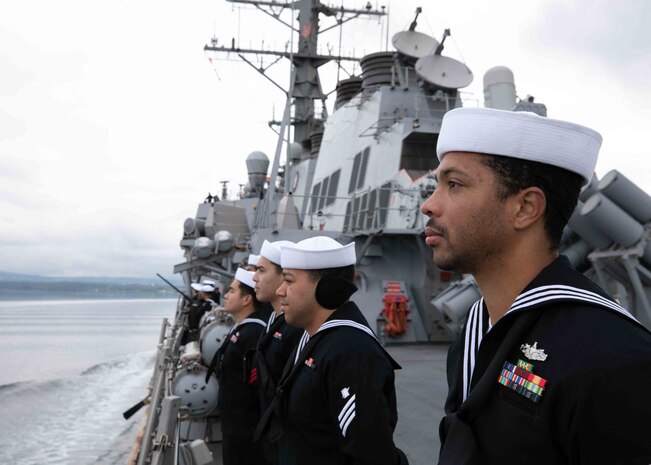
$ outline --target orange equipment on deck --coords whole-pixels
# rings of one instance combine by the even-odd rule
[[[408,300],[400,282],[385,282],[385,294],[383,299],[384,305],[382,313],[386,320],[385,331],[390,337],[397,337],[406,333],[408,324],[407,317],[409,313]]]

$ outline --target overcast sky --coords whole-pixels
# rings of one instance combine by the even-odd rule
[[[27,0],[0,4],[0,271],[60,276],[152,276],[157,272],[169,274],[173,265],[182,261],[179,244],[184,219],[195,214],[197,204],[210,192],[219,193],[221,180],[230,180],[234,192],[247,179],[244,161],[250,152],[260,149],[272,157],[276,140],[266,121],[282,117],[283,94],[251,69],[231,56],[210,57],[202,49],[213,35],[226,44],[234,37],[245,46],[284,49],[290,30],[252,7],[237,7],[225,1],[109,0]],[[440,38],[445,27],[453,31],[443,53],[466,62],[476,79],[467,90],[482,104],[481,76],[492,66],[505,65],[514,71],[518,96],[530,94],[548,107],[548,116],[591,126],[605,137],[596,173],[600,177],[615,168],[651,193],[651,150],[647,141],[651,116],[651,2],[644,0],[519,0],[391,1],[371,3],[389,6],[389,36],[408,27],[417,5],[424,7],[417,30]],[[378,51],[385,43],[386,20],[356,20],[344,25],[342,51],[359,55]],[[287,65],[272,67],[272,75],[283,84],[288,82]],[[335,31],[320,40],[337,52],[339,35]],[[333,67],[325,67],[325,91],[333,90]],[[363,7],[365,1],[344,1],[347,7]],[[322,27],[332,23],[323,18]]]

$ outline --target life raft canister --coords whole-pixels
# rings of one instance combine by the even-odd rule
[[[386,318],[385,331],[390,337],[397,337],[406,333],[408,326],[407,316],[409,315],[408,299],[404,290],[401,282],[395,281],[388,281],[384,283],[384,298],[383,296],[384,307],[381,314]]]

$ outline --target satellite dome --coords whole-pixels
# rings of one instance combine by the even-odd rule
[[[291,142],[288,147],[288,156],[290,160],[295,160],[300,159],[303,149],[300,143],[295,142]]]
[[[514,84],[514,76],[512,70],[505,66],[496,66],[486,71],[483,78],[483,83],[484,87],[486,87],[495,84],[499,84],[503,83]]]
[[[516,104],[516,92],[513,73],[508,67],[502,66],[497,66],[487,70],[483,77],[484,99],[484,107],[505,110],[512,110]]]
[[[215,234],[214,239],[218,246],[218,250],[221,252],[226,252],[232,248],[234,244],[234,240],[233,235],[230,231],[224,230],[220,230]]]
[[[205,258],[210,256],[213,252],[215,247],[215,243],[207,237],[200,237],[194,240],[194,255],[200,258]]]
[[[254,151],[248,155],[246,162],[249,180],[249,184],[252,190],[259,191],[264,185],[269,164],[269,159],[266,154],[260,151]]]

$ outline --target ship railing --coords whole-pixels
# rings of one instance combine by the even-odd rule
[[[310,196],[303,200],[311,203],[303,223],[306,228],[316,230],[327,228],[327,220],[331,218],[343,218],[342,232],[354,234],[372,231],[385,230],[395,217],[394,213],[399,214],[401,218],[414,217],[406,226],[404,220],[400,227],[391,229],[400,229],[415,230],[423,226],[419,223],[421,188],[404,188],[393,182],[388,182],[380,187],[374,188],[370,186],[365,189],[355,192],[348,196],[338,196],[324,195]],[[338,213],[333,209],[327,208],[331,205],[340,205],[342,201],[347,201],[345,213]],[[412,207],[396,201],[397,196],[411,198]],[[400,205],[391,206],[395,203]]]
[[[460,102],[465,106],[479,106],[479,102],[472,94],[459,92],[452,94],[439,90],[431,94],[423,94],[419,93],[413,109],[397,109],[392,115],[379,118],[359,134],[359,137],[372,137],[377,139],[381,133],[389,130],[396,124],[405,121],[412,123],[414,130],[422,126],[427,121],[434,123],[439,123],[447,112],[459,106]],[[344,105],[351,107],[360,107],[371,98],[371,97],[380,86],[376,88],[366,89]],[[424,98],[427,103],[426,105],[420,104],[417,101]],[[394,84],[389,87],[394,88],[398,86]]]
[[[179,443],[178,434],[180,407],[180,397],[172,395],[172,384],[176,369],[178,351],[180,344],[186,316],[183,310],[185,304],[184,299],[180,298],[178,304],[174,323],[170,324],[167,318],[163,320],[159,337],[158,348],[154,370],[150,385],[150,405],[138,456],[137,465],[152,464],[152,465],[167,461],[165,457],[177,456]]]

